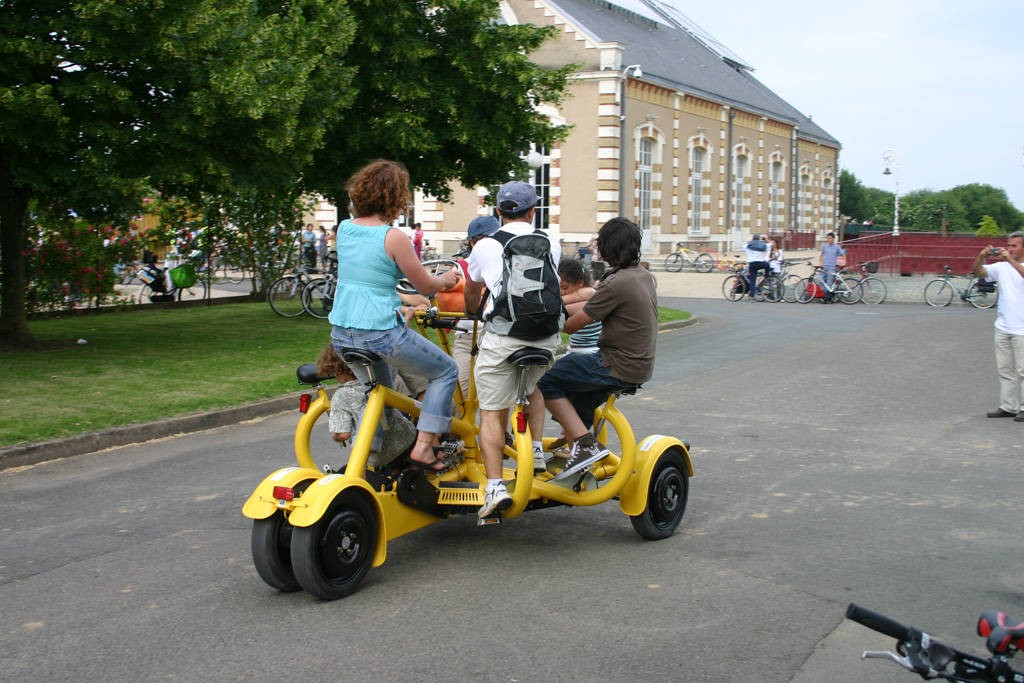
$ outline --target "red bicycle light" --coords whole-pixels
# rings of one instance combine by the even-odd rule
[[[290,501],[294,499],[294,488],[283,486],[275,486],[272,493],[273,497],[278,500],[286,501]]]
[[[304,413],[308,412],[310,406],[312,401],[312,396],[309,394],[302,394],[300,397],[299,408],[300,412]]]
[[[527,418],[525,413],[520,412],[516,414],[516,428],[519,433],[525,433],[527,426]]]

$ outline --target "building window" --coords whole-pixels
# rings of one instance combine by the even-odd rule
[[[651,221],[653,200],[652,193],[653,161],[653,154],[654,140],[648,137],[640,139],[639,154],[638,183],[639,217],[639,227],[644,231],[651,230]]]
[[[822,180],[823,200],[824,227],[826,231],[833,230],[835,226],[834,203],[834,184],[831,174],[827,174]]]
[[[536,145],[533,149],[540,154],[543,161],[540,166],[532,171],[532,180],[539,198],[534,215],[534,224],[536,228],[547,230],[549,226],[550,216],[550,157],[547,149]]]
[[[809,228],[813,229],[810,219],[811,197],[811,179],[807,169],[802,169],[800,177],[800,181],[798,189],[798,229],[803,228]]]
[[[734,226],[742,229],[747,224],[747,217],[745,211],[746,205],[745,198],[750,169],[750,164],[749,157],[745,155],[736,155],[734,165],[734,176],[732,218]]]
[[[706,184],[705,173],[707,150],[701,147],[696,147],[692,150],[691,173],[692,215],[689,233],[703,235],[706,229],[703,222],[704,200],[704,191]]]
[[[784,213],[783,208],[783,165],[781,160],[773,159],[770,166],[769,191],[769,209],[768,213],[769,221],[769,232],[778,232],[781,227],[781,219]]]

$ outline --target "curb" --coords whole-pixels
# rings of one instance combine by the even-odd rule
[[[233,407],[188,414],[147,423],[142,423],[111,428],[64,438],[0,448],[0,470],[33,465],[44,462],[162,438],[235,424],[246,420],[278,414],[296,409],[296,394],[286,394]],[[685,320],[672,321],[659,324],[659,332],[687,327],[698,324],[699,320],[695,315]]]

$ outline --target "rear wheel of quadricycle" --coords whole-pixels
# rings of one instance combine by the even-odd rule
[[[994,291],[989,292],[980,290],[976,281],[968,288],[967,297],[970,304],[974,307],[980,309],[987,309],[991,307],[996,303],[998,296],[998,292]]]
[[[924,291],[924,299],[929,306],[936,307],[943,307],[948,306],[951,302],[954,294],[952,285],[948,281],[940,279],[936,279],[927,284]]]
[[[738,301],[742,299],[746,293],[747,287],[745,278],[737,275],[730,275],[725,278],[722,287],[723,294],[725,298],[731,301]]]
[[[294,527],[291,542],[291,560],[298,583],[307,592],[319,598],[331,600],[345,597],[356,591],[371,568],[378,539],[378,522],[374,507],[363,493],[348,491],[340,494],[332,503],[325,514],[310,527]]]
[[[667,272],[681,272],[683,265],[683,258],[681,254],[677,252],[668,255],[665,260],[664,266]]]
[[[710,255],[706,253],[700,253],[695,259],[695,270],[700,273],[707,273],[713,270],[715,263],[714,258]]]
[[[301,587],[296,579],[291,560],[291,541],[293,528],[287,521],[282,512],[278,511],[268,518],[254,520],[251,535],[251,554],[257,572],[261,579],[270,586],[282,592],[297,592]]]
[[[630,517],[634,530],[646,540],[659,540],[671,536],[680,524],[684,515],[688,497],[688,488],[689,472],[678,450],[668,450],[659,457],[652,474],[647,494],[647,504],[645,510],[639,515]]]

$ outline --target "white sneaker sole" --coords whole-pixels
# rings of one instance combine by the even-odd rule
[[[492,502],[488,505],[485,504],[478,512],[478,518],[484,518],[491,517],[499,515],[511,507],[513,502],[511,496],[500,498]]]

